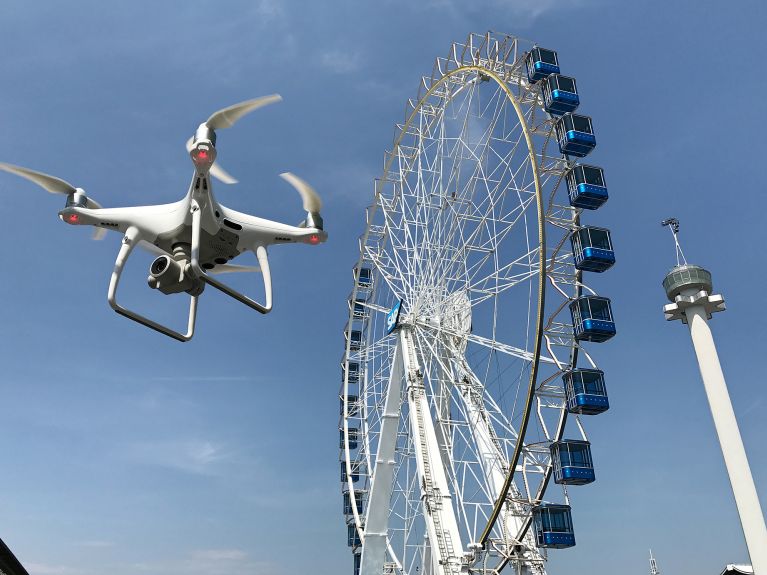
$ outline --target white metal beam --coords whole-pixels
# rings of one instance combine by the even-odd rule
[[[395,349],[381,422],[378,449],[373,475],[370,480],[370,489],[365,522],[365,529],[360,571],[361,575],[382,575],[385,560],[390,503],[395,467],[395,453],[400,412],[402,388],[404,378],[403,343],[400,335]]]
[[[446,472],[443,466],[436,434],[412,336],[404,325],[400,332],[405,372],[408,383],[408,399],[411,430],[421,488],[421,498],[432,560],[432,572],[436,575],[452,575],[460,573],[462,560],[464,553]]]

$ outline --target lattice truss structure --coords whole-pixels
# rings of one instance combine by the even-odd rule
[[[506,35],[470,35],[465,43],[453,43],[447,58],[438,58],[430,76],[423,77],[417,97],[408,102],[405,122],[397,125],[393,149],[385,155],[383,176],[377,180],[354,273],[342,366],[340,450],[344,510],[356,567],[363,575],[404,574],[493,573],[512,568],[536,574],[545,574],[546,551],[537,547],[530,528],[532,508],[546,497],[569,502],[567,491],[546,493],[552,469],[549,445],[563,437],[567,417],[561,376],[573,368],[580,353],[567,305],[584,290],[567,239],[579,225],[579,210],[569,206],[563,182],[571,163],[558,152],[552,118],[544,111],[539,87],[528,84],[523,59],[531,44]],[[387,312],[402,300],[398,328],[387,334]],[[579,420],[575,432],[586,438]]]

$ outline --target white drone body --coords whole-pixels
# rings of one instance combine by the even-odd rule
[[[50,192],[67,195],[66,207],[58,213],[63,222],[73,225],[90,225],[96,228],[94,237],[99,240],[108,229],[124,234],[108,289],[108,302],[116,312],[179,341],[189,341],[194,333],[198,297],[207,283],[264,315],[272,310],[272,290],[267,247],[273,244],[294,243],[319,244],[327,240],[320,214],[321,199],[308,184],[289,172],[281,175],[302,195],[306,218],[298,227],[273,221],[229,209],[217,202],[212,193],[211,175],[226,183],[236,183],[234,179],[216,164],[215,130],[230,127],[242,116],[262,106],[281,100],[277,94],[243,102],[218,111],[199,127],[187,144],[195,169],[188,193],[178,202],[160,205],[112,208],[105,208],[65,181],[43,173],[0,162],[0,169],[18,175],[36,183]],[[181,333],[124,307],[117,302],[117,289],[126,261],[137,245],[159,256],[151,263],[148,284],[166,295],[185,292],[190,296],[187,333]],[[261,304],[211,276],[228,272],[260,272],[264,281],[265,301]],[[254,252],[259,262],[259,267],[231,265],[229,261],[246,252]]]

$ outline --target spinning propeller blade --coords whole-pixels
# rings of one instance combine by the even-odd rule
[[[283,179],[292,185],[302,197],[304,210],[313,214],[319,214],[322,206],[322,202],[321,199],[317,193],[308,183],[291,173],[286,172],[279,175],[283,178]]]
[[[238,103],[220,110],[211,115],[205,123],[210,129],[215,130],[231,127],[243,116],[259,108],[269,104],[281,101],[282,97],[278,94],[274,94],[257,98]]]
[[[0,169],[24,178],[38,185],[50,193],[56,193],[65,195],[69,195],[77,193],[78,189],[62,179],[40,172],[26,168],[6,163],[0,163]],[[85,198],[85,207],[88,209],[101,209],[102,207],[99,203],[83,194]],[[92,238],[95,240],[101,240],[105,235],[107,230],[103,228],[95,227]]]
[[[47,174],[11,164],[4,163],[0,163],[0,169],[24,178],[35,183],[51,193],[57,193],[67,195],[75,193],[77,189],[67,182],[59,178]]]
[[[228,264],[221,264],[210,270],[206,273],[217,275],[216,274],[228,273],[245,272],[260,272],[261,268],[258,266],[247,266]]]
[[[204,124],[210,129],[215,130],[232,127],[239,119],[251,112],[259,108],[269,104],[281,101],[282,97],[278,94],[273,94],[238,103],[220,110],[212,114]],[[238,181],[227,172],[216,162],[210,167],[209,174],[226,184],[234,184]],[[187,142],[186,147],[188,152],[192,151],[194,138],[190,138]]]

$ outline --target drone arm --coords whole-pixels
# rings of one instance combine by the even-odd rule
[[[192,296],[190,304],[187,333],[183,334],[151,320],[118,304],[116,298],[117,289],[123,269],[134,247],[142,241],[138,228],[132,226],[127,229],[122,244],[115,262],[115,266],[111,278],[108,293],[108,303],[117,313],[179,341],[185,342],[190,340],[194,334],[197,306],[197,296]]]
[[[264,283],[265,295],[265,304],[261,304],[212,277],[200,266],[199,258],[201,220],[201,209],[194,199],[191,204],[192,220],[192,233],[191,266],[194,273],[206,283],[253,309],[263,314],[269,313],[272,309],[272,284],[266,248],[260,244],[255,251],[261,268]]]

